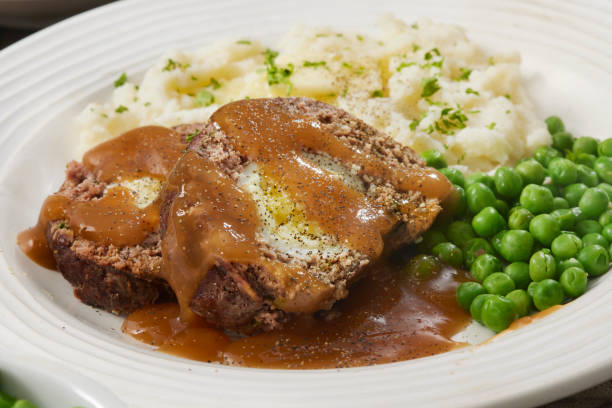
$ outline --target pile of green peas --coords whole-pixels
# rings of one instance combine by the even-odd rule
[[[449,168],[441,152],[429,150],[422,154],[428,165],[436,168],[452,182],[455,188],[456,203],[448,207],[433,227],[424,234],[418,248],[423,255],[417,259],[429,266],[439,262],[468,270],[475,281],[464,282],[457,288],[457,301],[476,320],[496,332],[506,329],[515,319],[528,315],[534,310],[541,311],[582,295],[586,291],[588,278],[601,276],[609,270],[612,238],[612,138],[600,142],[592,137],[573,138],[557,115],[545,119],[552,138],[552,146],[539,147],[532,157],[521,160],[513,167],[498,167],[492,175],[478,172],[466,176],[456,168]]]
[[[0,391],[0,408],[38,408],[34,404],[27,400],[23,399],[18,399],[4,392]]]

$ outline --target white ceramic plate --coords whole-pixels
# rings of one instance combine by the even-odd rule
[[[404,406],[432,407],[531,406],[562,397],[612,377],[612,273],[594,283],[588,293],[547,318],[481,346],[412,361],[372,367],[316,371],[274,371],[227,367],[187,361],[154,352],[126,339],[118,330],[121,319],[79,304],[59,274],[36,267],[21,254],[14,243],[17,232],[33,223],[43,198],[57,188],[63,177],[61,169],[72,154],[71,120],[87,102],[108,97],[111,83],[122,70],[135,76],[167,48],[193,48],[224,38],[254,37],[275,45],[280,35],[297,22],[371,31],[379,14],[389,11],[408,21],[424,17],[465,26],[471,38],[491,48],[518,50],[523,54],[524,79],[541,115],[560,114],[574,133],[611,138],[609,121],[612,90],[612,4],[607,1],[514,1],[510,2],[470,1],[357,1],[295,0],[250,2],[246,0],[207,1],[134,0],[112,4],[76,17],[38,33],[0,52],[0,349],[52,357],[102,383],[133,407],[341,407]]]

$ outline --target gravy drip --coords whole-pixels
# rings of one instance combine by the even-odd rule
[[[126,318],[122,330],[140,341],[157,346],[159,351],[196,360],[259,368],[311,369],[362,366],[408,360],[444,352],[463,345],[449,339],[466,326],[471,317],[456,303],[455,295],[457,286],[469,278],[466,272],[445,269],[425,279],[407,278],[398,272],[403,266],[393,263],[372,266],[378,269],[353,286],[350,296],[336,305],[339,316],[328,320],[301,315],[280,331],[231,340],[199,318],[186,321],[180,318],[180,308],[175,304],[154,305],[135,312]]]
[[[75,199],[59,193],[50,195],[44,202],[36,225],[20,233],[17,240],[20,247],[27,256],[41,266],[51,269],[56,269],[55,260],[47,244],[45,234],[48,223],[57,220],[65,220],[66,224],[81,237],[92,241],[119,246],[131,246],[140,243],[151,233],[158,229],[159,221],[159,200],[142,209],[136,206],[128,189],[117,185],[108,188],[102,197],[87,201]],[[146,176],[164,179],[185,148],[178,135],[170,129],[156,126],[147,126],[135,129],[97,146],[85,153],[83,160],[84,165],[94,173],[99,181],[107,184],[126,179],[134,179]]]

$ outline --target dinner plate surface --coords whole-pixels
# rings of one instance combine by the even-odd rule
[[[171,407],[409,407],[497,407],[532,406],[563,397],[612,377],[612,273],[594,281],[586,294],[558,311],[519,330],[508,332],[484,344],[422,359],[386,365],[338,370],[300,371],[266,370],[221,366],[185,360],[158,353],[120,334],[121,318],[81,305],[60,275],[33,265],[15,246],[16,233],[34,223],[43,198],[57,189],[63,178],[63,165],[76,154],[72,120],[88,102],[105,100],[112,92],[112,82],[122,71],[136,77],[167,49],[191,49],[229,38],[257,38],[273,46],[290,27],[298,23],[372,32],[378,16],[389,12],[409,22],[425,17],[465,27],[471,39],[494,51],[520,51],[525,83],[542,119],[552,113],[560,115],[574,134],[611,138],[609,118],[612,89],[612,2],[604,1],[523,0],[494,2],[485,0],[385,1],[250,1],[246,0],[200,1],[133,0],[114,3],[77,16],[35,34],[0,52],[0,322],[0,351],[52,358],[102,384],[132,407],[144,408]]]

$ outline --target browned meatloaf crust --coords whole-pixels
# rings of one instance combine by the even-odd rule
[[[286,288],[270,277],[266,270],[258,265],[247,265],[228,263],[220,259],[207,273],[190,302],[191,309],[211,323],[218,326],[244,332],[254,327],[265,330],[277,329],[288,316],[276,305],[275,299],[286,297]],[[332,132],[353,148],[382,159],[392,168],[398,168],[408,172],[425,166],[424,161],[411,149],[400,145],[389,137],[342,110],[308,98],[278,98],[271,102],[281,104],[289,112],[295,112],[319,123],[323,129]],[[413,241],[429,227],[441,209],[438,200],[426,198],[418,192],[403,192],[398,190],[387,180],[378,180],[368,176],[360,176],[366,187],[367,196],[398,216],[397,224],[385,238],[387,251]],[[360,276],[372,259],[354,251],[349,251],[334,259],[312,259],[305,263],[278,251],[261,242],[261,250],[271,258],[300,265],[324,282],[333,284],[335,290],[330,300],[321,308],[329,308],[337,300],[348,295],[347,287]],[[249,164],[248,158],[242,157],[233,149],[225,134],[210,123],[201,129],[189,145],[188,149],[215,162],[228,175],[237,181],[241,171]],[[165,191],[161,222],[163,236],[168,214],[175,192]],[[399,202],[408,203],[410,208],[407,212],[399,210]]]
[[[118,314],[127,314],[137,309],[157,302],[174,300],[174,295],[168,284],[158,277],[161,264],[161,245],[159,233],[154,233],[147,237],[143,242],[136,246],[120,248],[93,242],[79,237],[60,219],[47,224],[46,234],[48,244],[53,253],[58,269],[74,288],[74,295],[85,303]],[[65,180],[58,193],[71,198],[85,201],[100,198],[103,194],[107,184],[100,181],[81,163],[73,161],[67,167]],[[185,125],[174,128],[184,140],[199,125]]]

